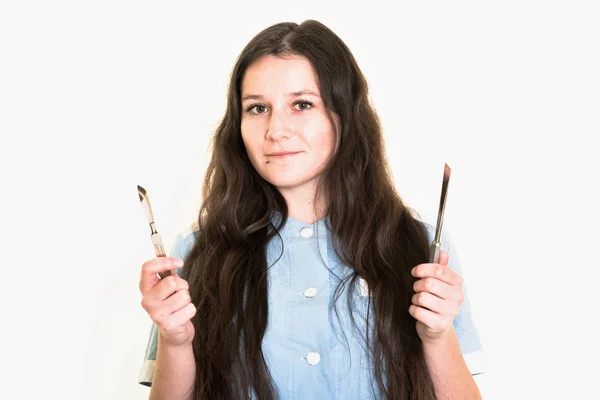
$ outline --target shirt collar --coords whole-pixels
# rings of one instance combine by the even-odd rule
[[[319,220],[311,224],[306,223],[288,216],[285,225],[280,232],[283,237],[290,238],[297,238],[301,237],[301,231],[307,228],[312,229],[312,236],[319,237],[326,237],[328,230],[325,222],[329,220],[329,216],[326,216]],[[276,210],[273,210],[272,215],[272,223],[276,227],[283,215],[282,213]]]

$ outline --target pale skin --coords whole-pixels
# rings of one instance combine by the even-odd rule
[[[249,157],[253,166],[262,177],[276,187],[286,200],[290,217],[306,223],[312,223],[322,218],[321,204],[315,204],[316,186],[322,172],[334,149],[334,128],[328,119],[312,67],[307,59],[298,57],[288,58],[266,56],[249,67],[242,84],[242,118],[241,127],[242,137]],[[269,154],[283,151],[300,152],[288,158],[274,157]]]
[[[190,319],[196,314],[196,309],[191,301],[188,282],[176,275],[169,276],[161,280],[155,275],[159,272],[180,268],[183,264],[183,260],[170,257],[158,257],[143,263],[139,287],[142,294],[142,305],[157,326],[159,331],[155,371],[149,398],[153,400],[162,399],[185,400],[194,399],[194,388],[196,368],[192,345],[192,341],[195,331]]]
[[[290,217],[310,224],[323,217],[313,206],[317,183],[324,166],[334,151],[334,128],[326,116],[326,111],[322,102],[316,77],[309,61],[303,57],[281,58],[267,55],[249,68],[242,86],[242,136],[251,162],[262,177],[277,187],[287,201]],[[413,269],[413,275],[419,279],[414,286],[416,294],[408,311],[417,321],[417,331],[423,343],[428,365],[432,373],[437,394],[440,399],[480,399],[481,395],[463,359],[452,323],[458,312],[463,301],[462,280],[460,275],[448,267],[448,253],[441,251],[439,264],[420,264]],[[277,151],[302,151],[298,155],[282,160],[274,160],[268,155]]]
[[[258,60],[248,68],[242,82],[242,107],[241,134],[251,163],[259,174],[278,189],[287,202],[290,217],[309,224],[324,217],[322,209],[324,199],[315,198],[317,185],[323,170],[335,149],[335,128],[328,119],[314,71],[307,59],[300,57],[279,58],[274,56],[267,56]],[[481,395],[464,362],[452,324],[464,299],[462,292],[462,277],[448,267],[448,253],[441,251],[439,264],[420,264],[411,271],[418,279],[414,286],[416,294],[408,311],[417,321],[417,331],[423,343],[425,354],[439,399],[480,399]],[[156,276],[157,272],[181,267],[176,258],[160,257],[143,263],[140,284],[143,306],[160,329],[155,374],[150,395],[151,399],[192,399],[196,368],[192,348],[194,329],[190,320],[197,312],[190,300],[187,281],[173,275],[160,281]],[[283,158],[272,154],[281,151],[297,153]]]
[[[481,399],[481,394],[461,354],[458,339],[453,327],[453,320],[458,314],[460,307],[464,300],[464,295],[462,290],[463,278],[455,271],[448,268],[449,256],[447,252],[441,250],[439,263],[429,263],[419,264],[411,270],[412,275],[418,278],[413,287],[416,292],[412,299],[412,304],[409,308],[409,313],[417,320],[416,327],[423,344],[427,364],[432,374],[437,395],[439,399]]]

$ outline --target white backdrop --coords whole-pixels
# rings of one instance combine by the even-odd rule
[[[597,145],[591,144],[599,133],[600,87],[598,7],[579,1],[432,2],[386,5],[381,1],[324,3],[306,0],[298,2],[154,2],[140,1],[86,2],[3,2],[0,6],[0,134],[2,250],[2,372],[1,399],[145,399],[150,389],[137,384],[151,321],[141,306],[138,285],[141,263],[154,256],[147,226],[135,188],[138,183],[148,190],[159,230],[170,252],[174,236],[196,218],[210,135],[223,114],[228,75],[240,50],[257,32],[276,22],[316,18],[337,32],[353,52],[369,82],[373,100],[383,122],[390,160],[400,195],[429,221],[435,223],[444,161],[452,168],[444,228],[456,243],[474,315],[488,360],[489,374],[479,381],[486,399],[600,399],[596,386],[599,356],[596,289],[598,277]]]

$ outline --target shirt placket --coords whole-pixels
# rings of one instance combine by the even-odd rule
[[[326,241],[321,238],[325,233],[325,226],[319,223],[313,225],[291,224],[289,233],[291,266],[290,276],[291,276],[290,294],[287,307],[288,315],[286,328],[289,346],[290,370],[289,399],[313,398],[316,394],[322,398],[331,398],[328,373],[329,363],[329,335],[328,312],[329,294],[328,271],[323,262],[327,262],[326,251]]]

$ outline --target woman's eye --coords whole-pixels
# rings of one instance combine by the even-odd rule
[[[258,104],[254,104],[247,107],[246,111],[251,114],[253,115],[257,115],[265,113],[269,110],[266,106]],[[301,111],[309,110],[309,109],[313,107],[313,103],[306,101],[298,101],[294,103],[294,106]]]
[[[260,114],[260,113],[264,113],[266,109],[266,107],[262,105],[254,105],[250,110],[254,109],[256,114],[257,113]]]
[[[253,104],[247,107],[246,108],[246,112],[252,115],[258,115],[264,113],[266,109],[266,106],[258,104]]]
[[[311,108],[313,104],[309,102],[302,101],[295,104],[302,110],[306,110]]]

